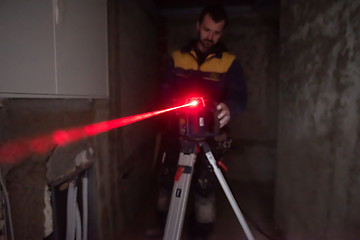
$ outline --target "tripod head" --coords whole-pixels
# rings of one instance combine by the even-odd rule
[[[181,137],[192,139],[202,139],[218,135],[220,127],[217,115],[216,103],[213,101],[199,97],[195,97],[186,99],[186,103],[193,103],[191,107],[184,109],[179,115],[179,132]]]

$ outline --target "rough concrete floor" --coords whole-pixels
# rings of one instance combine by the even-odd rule
[[[281,234],[277,229],[273,220],[273,186],[269,184],[235,182],[236,181],[229,181],[228,183],[239,206],[253,235],[256,240],[282,240]],[[221,188],[219,187],[217,201],[217,221],[213,232],[209,240],[243,240],[247,239],[241,226],[237,219],[235,214]],[[149,202],[150,204],[144,205],[144,210],[136,216],[133,223],[124,234],[122,240],[139,240],[150,239],[145,237],[146,228],[150,225],[153,218],[153,205]],[[186,240],[186,216],[185,219],[182,240]],[[151,238],[154,240],[159,240],[162,238]]]

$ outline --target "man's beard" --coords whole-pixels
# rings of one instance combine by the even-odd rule
[[[199,42],[203,47],[208,49],[209,50],[216,45],[215,44],[213,41],[212,41],[205,38],[201,39],[200,32],[199,30],[198,32],[198,36]]]
[[[201,39],[203,40],[200,40],[200,43],[204,48],[211,49],[215,44],[213,41],[205,39]]]

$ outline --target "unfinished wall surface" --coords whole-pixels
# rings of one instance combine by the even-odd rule
[[[106,104],[105,100],[98,100],[99,105],[94,101],[85,100],[35,99],[2,99],[0,111],[0,139],[2,144],[25,139],[33,139],[40,136],[44,136],[52,134],[55,130],[62,130],[93,123],[97,121],[97,112],[102,113],[103,120],[105,120],[107,111],[106,108],[101,108]],[[7,187],[12,211],[15,239],[42,239],[44,236],[44,223],[45,217],[43,211],[45,207],[44,195],[45,193],[45,187],[49,182],[46,176],[47,169],[46,165],[51,155],[51,151],[47,151],[40,153],[37,151],[30,151],[29,154],[22,154],[21,157],[12,162],[5,162],[1,158],[1,165],[2,171]],[[97,155],[100,152],[95,143],[93,138],[87,140],[94,148]],[[19,150],[21,153],[21,145],[15,148],[14,156]],[[39,146],[47,146],[48,142],[38,142]],[[67,145],[70,149],[72,144]],[[97,212],[97,209],[90,210]]]
[[[283,0],[281,10],[281,46],[279,130],[277,177],[276,186],[276,213],[278,222],[287,239],[357,239],[360,235],[360,166],[359,162],[360,132],[359,124],[360,110],[360,55],[360,1],[289,1]]]
[[[230,128],[233,141],[232,148],[226,156],[225,161],[229,168],[229,177],[236,180],[245,181],[274,182],[275,171],[277,122],[277,111],[278,61],[278,9],[249,10],[228,8],[229,24],[226,29],[222,40],[232,54],[236,54],[242,65],[248,87],[248,105],[246,111],[231,120]],[[167,20],[167,39],[168,51],[170,52],[184,45],[192,38],[197,38],[196,21],[201,9],[193,9],[185,14],[181,11],[170,11],[166,14]]]

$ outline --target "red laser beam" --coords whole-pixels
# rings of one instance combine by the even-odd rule
[[[63,146],[76,141],[104,132],[133,123],[158,115],[168,112],[187,107],[196,106],[199,102],[195,100],[188,103],[178,106],[156,111],[134,115],[113,120],[92,124],[86,126],[73,128],[64,130],[58,130],[46,136],[39,136],[32,138],[17,140],[0,145],[0,163],[14,163],[31,154],[44,154],[48,152],[56,146]]]

